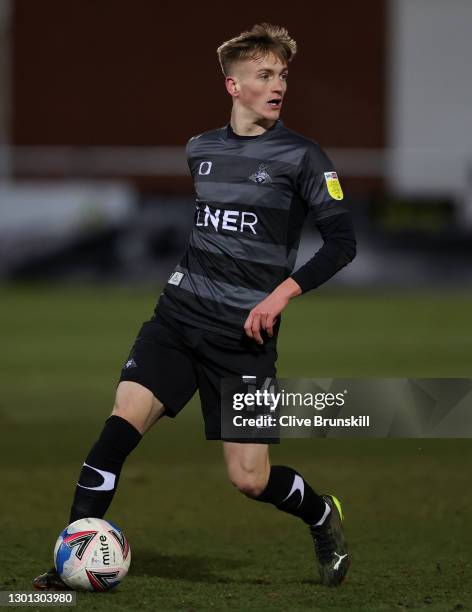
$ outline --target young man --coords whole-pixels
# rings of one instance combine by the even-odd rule
[[[85,517],[103,517],[111,503],[125,459],[160,416],[175,417],[199,389],[207,439],[221,439],[221,413],[220,382],[226,376],[274,377],[279,316],[291,299],[325,282],[355,256],[355,241],[350,215],[342,203],[343,195],[333,166],[317,144],[285,128],[279,117],[287,87],[288,64],[296,52],[296,44],[284,28],[263,23],[218,47],[218,56],[233,103],[230,125],[192,138],[187,145],[188,162],[197,193],[195,223],[185,256],[171,275],[151,320],[143,325],[121,374],[114,409],[83,465],[71,510],[70,522]],[[270,466],[267,440],[223,440],[224,456],[230,480],[247,497],[270,504],[305,521],[313,538],[322,584],[339,585],[348,571],[349,558],[343,533],[341,505],[334,496],[317,494],[298,472],[287,466]],[[325,243],[309,262],[292,274],[303,223],[308,213],[312,213]],[[54,570],[35,578],[34,587],[42,589],[65,588]]]

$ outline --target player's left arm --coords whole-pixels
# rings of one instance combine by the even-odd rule
[[[357,249],[353,224],[351,214],[347,210],[340,214],[329,216],[320,220],[316,224],[323,240],[323,245],[312,258],[290,276],[300,287],[303,293],[318,287],[329,279],[354,259]]]
[[[323,240],[323,245],[310,260],[274,289],[274,291],[251,310],[243,327],[247,335],[262,345],[261,328],[266,330],[272,338],[274,322],[287,305],[290,299],[317,287],[324,283],[352,260],[356,254],[356,240],[351,215],[347,208],[339,203],[343,196],[339,181],[330,161],[319,147],[312,146],[308,149],[302,162],[299,183],[300,194],[316,217],[316,224]]]
[[[244,325],[245,333],[260,344],[264,344],[261,335],[261,330],[265,329],[271,338],[273,335],[273,328],[278,316],[287,305],[290,299],[302,293],[302,289],[294,279],[289,277],[280,284],[263,300],[252,309],[249,314]]]
[[[261,329],[266,329],[269,336],[273,337],[273,327],[278,317],[292,298],[319,286],[328,280],[351,261],[353,260],[356,254],[356,243],[353,225],[350,213],[346,211],[342,214],[330,216],[317,222],[317,226],[323,239],[323,244],[313,257],[288,278],[275,288],[273,292],[251,310],[244,326],[247,335],[260,343],[263,342],[260,333]]]

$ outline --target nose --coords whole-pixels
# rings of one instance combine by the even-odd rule
[[[277,80],[273,83],[272,92],[280,95],[284,92],[286,87],[286,83],[284,80],[280,79],[275,79]]]

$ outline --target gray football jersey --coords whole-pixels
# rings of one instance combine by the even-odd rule
[[[307,213],[312,212],[317,220],[345,212],[342,190],[332,163],[316,143],[288,129],[280,121],[257,138],[232,138],[228,126],[199,135],[189,141],[186,149],[189,168],[193,178],[196,192],[194,226],[190,236],[186,253],[171,275],[158,304],[158,311],[179,320],[214,332],[237,337],[244,333],[243,326],[250,310],[270,293],[293,271],[302,229]]]

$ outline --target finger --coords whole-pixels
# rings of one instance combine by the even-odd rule
[[[269,336],[269,337],[273,337],[273,327],[275,320],[276,319],[272,316],[268,316],[266,322],[266,329]]]
[[[259,344],[263,344],[263,342],[262,338],[260,334],[260,321],[261,315],[259,314],[255,314],[253,318],[252,325],[252,329],[253,337]]]
[[[253,316],[252,311],[247,318],[244,327],[245,332],[248,337],[253,338],[252,328]]]

